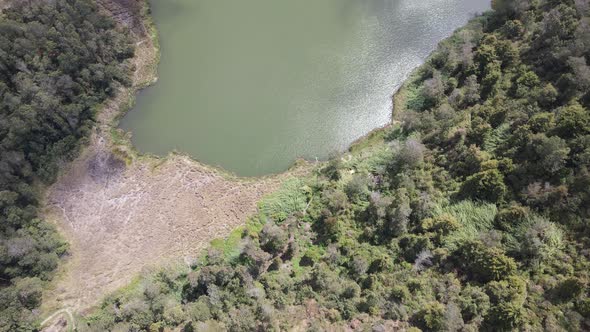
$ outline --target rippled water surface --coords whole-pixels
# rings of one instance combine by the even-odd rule
[[[222,167],[243,176],[261,175],[283,171],[299,156],[311,159],[328,157],[331,153],[345,149],[354,140],[389,122],[391,111],[391,95],[411,70],[421,63],[440,41],[478,12],[489,9],[489,0],[178,0],[152,0],[152,9],[159,32],[162,53],[158,83],[140,93],[135,108],[122,119],[121,127],[132,132],[133,142],[140,151],[164,155],[173,150],[184,152],[203,162]]]

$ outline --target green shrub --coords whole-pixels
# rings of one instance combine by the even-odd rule
[[[489,169],[491,170],[486,170],[467,177],[461,188],[460,193],[461,198],[469,198],[487,201],[493,203],[499,203],[503,202],[508,192],[508,189],[504,182],[504,175],[497,169]]]
[[[504,250],[496,247],[489,247],[478,241],[468,241],[461,246],[456,252],[456,256],[459,264],[465,272],[475,279],[484,282],[495,280],[500,280],[508,277],[516,271],[516,262],[511,258],[505,255]]]
[[[259,204],[259,209],[264,216],[273,220],[281,222],[286,220],[287,217],[297,212],[303,212],[307,204],[308,190],[300,179],[293,178],[284,182],[278,191],[263,198]]]
[[[495,227],[504,231],[511,232],[515,229],[527,221],[528,217],[531,212],[528,208],[519,205],[513,204],[499,211],[494,221]]]
[[[561,301],[571,301],[577,298],[582,294],[585,289],[585,284],[578,278],[574,277],[570,277],[563,280],[556,286],[553,292],[556,298]]]
[[[414,317],[415,324],[422,329],[428,331],[440,331],[444,329],[446,325],[445,311],[445,307],[442,303],[438,302],[430,302],[424,305],[424,306]]]
[[[526,282],[520,278],[512,275],[505,280],[499,281],[493,281],[486,285],[486,292],[490,299],[492,305],[490,310],[485,318],[485,323],[489,330],[504,331],[510,331],[519,327],[523,322],[523,307],[526,297]]]
[[[460,295],[459,302],[463,318],[466,321],[476,320],[480,320],[485,317],[490,307],[490,302],[489,297],[480,287],[468,285],[462,290]]]

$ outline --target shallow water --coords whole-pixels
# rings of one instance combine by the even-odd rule
[[[439,42],[477,13],[489,9],[490,0],[160,0],[152,0],[152,11],[159,31],[162,56],[158,83],[139,94],[136,107],[122,119],[121,127],[132,132],[133,143],[140,151],[163,155],[173,150],[184,152],[203,162],[222,167],[239,175],[254,176],[279,172],[288,168],[297,157],[325,159],[332,153],[346,149],[350,143],[372,130],[389,123],[391,112],[391,94],[411,71],[423,61]]]

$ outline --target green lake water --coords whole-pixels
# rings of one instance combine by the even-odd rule
[[[122,120],[120,126],[132,132],[132,143],[142,152],[164,155],[174,150],[187,153],[202,162],[221,167],[242,176],[256,176],[284,171],[299,157],[312,160],[325,158],[348,147],[350,143],[374,129],[389,123],[391,114],[391,95],[409,73],[425,59],[438,42],[466,23],[474,14],[489,9],[490,0],[152,0],[152,11],[160,35],[161,55],[157,83],[139,93],[136,105]]]

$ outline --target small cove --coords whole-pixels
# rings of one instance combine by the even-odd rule
[[[391,115],[391,94],[411,71],[422,62],[440,41],[478,12],[489,9],[489,0],[365,0],[283,0],[152,0],[152,12],[160,35],[161,53],[158,83],[140,92],[135,107],[121,121],[121,127],[132,132],[132,142],[140,151],[164,155],[173,150],[184,152],[205,163],[221,167],[242,176],[256,176],[280,172],[288,168],[297,157],[325,159],[333,153],[346,149],[350,143],[374,129],[388,123]]]

